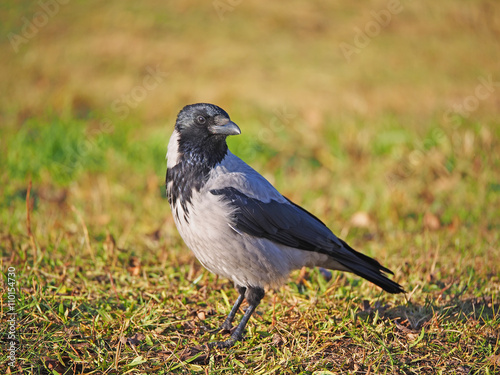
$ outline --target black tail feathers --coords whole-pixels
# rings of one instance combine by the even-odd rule
[[[357,259],[350,262],[342,262],[342,264],[351,270],[355,274],[366,279],[390,293],[406,293],[403,287],[397,283],[389,279],[385,274],[386,273],[393,274],[393,272],[383,266],[377,261],[353,249],[344,241],[339,239],[345,247],[355,255]]]

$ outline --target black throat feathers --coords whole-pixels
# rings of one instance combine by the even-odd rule
[[[178,142],[178,163],[173,167],[167,169],[166,178],[166,191],[168,200],[173,211],[179,201],[182,211],[177,207],[174,214],[178,217],[182,213],[186,221],[188,221],[193,191],[200,191],[209,178],[210,172],[217,164],[221,163],[227,154],[228,148],[224,137],[220,136],[212,136],[204,139],[204,141],[190,142],[180,138]]]

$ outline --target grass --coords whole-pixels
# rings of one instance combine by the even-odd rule
[[[373,19],[370,12],[386,9],[386,2],[332,4],[294,1],[286,6],[246,0],[219,17],[212,3],[68,2],[15,53],[7,37],[0,42],[5,55],[0,64],[0,86],[6,94],[0,101],[0,243],[2,272],[2,326],[9,327],[9,267],[15,268],[16,353],[16,366],[8,366],[8,335],[2,336],[1,373],[51,374],[234,373],[277,374],[494,374],[500,372],[500,269],[498,265],[500,219],[500,112],[498,104],[500,9],[495,1],[441,2],[434,4],[403,2],[403,10],[348,62],[338,47],[340,42],[353,43],[357,31]],[[389,295],[353,275],[333,272],[331,279],[316,268],[295,272],[281,289],[269,291],[248,325],[244,341],[227,350],[206,350],[205,343],[225,337],[208,331],[222,323],[237,295],[231,283],[206,272],[179,238],[163,191],[166,147],[178,110],[185,104],[199,101],[215,102],[227,110],[244,134],[229,139],[231,150],[260,171],[288,197],[310,210],[356,249],[376,258],[395,272],[394,279],[405,287],[407,295]],[[40,8],[40,3],[8,2],[0,13],[0,33],[22,33],[23,16],[30,20]],[[478,85],[491,76],[494,88],[469,111],[452,109],[474,99]],[[152,70],[159,69],[157,85],[145,87]]]

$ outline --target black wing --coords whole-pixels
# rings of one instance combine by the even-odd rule
[[[349,245],[334,235],[326,225],[313,215],[299,206],[288,200],[288,204],[272,200],[265,202],[247,196],[235,188],[229,187],[220,189],[211,190],[211,194],[223,196],[238,208],[235,212],[235,225],[237,230],[256,237],[265,238],[283,245],[307,251],[312,251],[327,254],[354,273],[369,280],[389,292],[396,293],[404,291],[399,285],[386,278],[383,272],[392,273],[389,269],[385,268],[377,261],[352,249]]]

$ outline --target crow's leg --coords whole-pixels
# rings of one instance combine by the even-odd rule
[[[236,314],[238,311],[241,304],[245,298],[246,287],[242,287],[238,286],[237,288],[239,293],[239,295],[229,314],[226,319],[221,326],[220,329],[230,331],[232,327],[232,323],[234,319]]]
[[[242,340],[244,330],[248,321],[265,294],[264,289],[256,287],[248,287],[245,296],[249,305],[236,329],[228,340],[221,342],[215,342],[207,344],[211,348],[227,348],[233,346],[236,341]]]
[[[210,333],[216,333],[222,330],[225,330],[230,331],[232,327],[232,323],[239,308],[245,297],[246,288],[244,287],[236,286],[237,290],[238,288],[239,295],[229,314],[226,319],[220,327],[212,330],[209,330]]]

